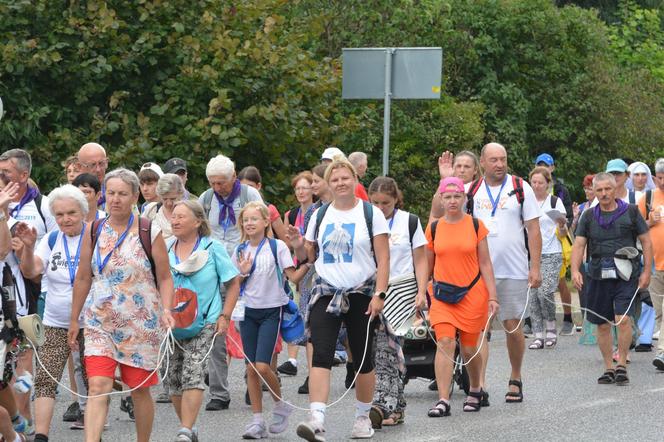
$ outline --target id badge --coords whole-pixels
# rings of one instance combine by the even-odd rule
[[[491,217],[487,225],[489,232],[489,236],[497,236],[498,234],[498,221],[496,217]]]
[[[231,319],[236,322],[240,322],[244,320],[245,312],[245,301],[242,299],[238,299],[233,310],[231,315]]]

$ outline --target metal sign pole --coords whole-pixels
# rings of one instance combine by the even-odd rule
[[[390,112],[392,93],[392,56],[395,51],[393,48],[387,48],[385,55],[385,80],[384,103],[384,117],[383,140],[383,166],[382,168],[383,176],[387,176],[389,171],[389,158],[390,136]]]

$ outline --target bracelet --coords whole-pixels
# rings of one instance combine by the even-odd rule
[[[488,302],[494,302],[498,304],[499,306],[500,304],[497,299],[489,299]]]
[[[230,322],[230,315],[229,315],[222,313],[220,316],[220,318],[224,318],[227,322]]]
[[[249,274],[241,274],[238,276],[244,277],[242,278],[247,278],[251,275]]]

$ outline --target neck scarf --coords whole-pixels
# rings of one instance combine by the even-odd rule
[[[608,217],[601,217],[601,210],[599,204],[594,207],[594,217],[602,229],[609,229],[615,222],[615,221],[627,211],[629,207],[629,205],[620,199],[616,199],[617,209]]]
[[[23,207],[31,201],[35,200],[39,194],[39,192],[36,188],[28,186],[26,192],[18,204],[11,212],[11,216],[15,219],[18,215]]]
[[[225,231],[229,225],[236,225],[236,219],[233,207],[233,203],[240,194],[241,192],[241,184],[239,179],[236,179],[229,197],[224,198],[216,192],[214,193],[219,204],[219,225],[223,227]]]

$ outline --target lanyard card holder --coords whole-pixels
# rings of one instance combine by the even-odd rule
[[[601,280],[612,279],[617,279],[617,271],[613,257],[602,257],[600,261],[601,265]]]

